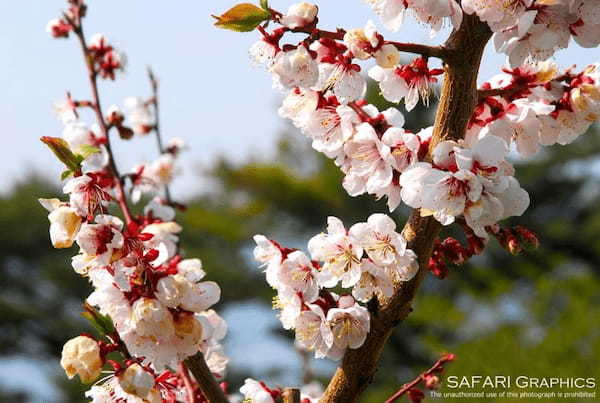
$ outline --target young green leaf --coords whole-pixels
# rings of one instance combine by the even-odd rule
[[[115,331],[114,325],[111,318],[107,315],[102,314],[94,307],[86,302],[84,306],[85,311],[80,314],[89,321],[98,332],[102,335],[112,335]]]
[[[60,180],[63,181],[68,178],[75,174],[74,173],[72,170],[68,169],[66,169],[61,173]]]
[[[91,145],[85,144],[80,146],[80,151],[82,151],[78,154],[84,159],[91,155],[100,151],[101,150],[97,147]]]
[[[269,9],[269,7],[268,0],[260,0],[260,4],[263,9],[268,11]]]
[[[42,142],[46,144],[63,164],[70,170],[74,172],[78,171],[82,160],[81,156],[74,154],[71,150],[67,142],[61,138],[45,136],[41,138]]]
[[[235,6],[220,16],[212,16],[217,20],[214,25],[220,28],[241,32],[250,32],[263,22],[268,20],[271,16],[270,12],[263,8],[261,8],[249,3],[243,3]]]

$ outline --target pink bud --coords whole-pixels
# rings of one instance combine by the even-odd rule
[[[432,390],[437,389],[439,388],[441,384],[440,379],[437,375],[428,374],[424,376],[424,383],[426,388]]]
[[[411,388],[408,392],[408,396],[411,402],[415,403],[419,403],[422,402],[425,396],[423,392],[419,389],[415,388]]]
[[[507,236],[507,248],[510,253],[514,255],[517,255],[522,252],[522,248],[517,238],[511,233]]]
[[[528,248],[535,249],[539,248],[540,243],[538,238],[535,233],[526,228],[521,226],[514,227],[514,231],[517,235],[522,241],[524,245]]]
[[[67,38],[72,28],[73,27],[62,19],[54,19],[49,21],[47,25],[46,30],[49,34],[55,38]]]

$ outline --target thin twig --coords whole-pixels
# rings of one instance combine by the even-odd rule
[[[497,96],[506,97],[510,97],[524,91],[530,88],[526,85],[511,84],[505,87],[492,89],[478,89],[478,99],[480,103],[487,98]]]
[[[371,117],[366,113],[362,107],[355,102],[349,102],[348,105],[363,121],[368,121]]]
[[[450,354],[446,354],[436,361],[434,365],[426,371],[422,373],[410,382],[405,384],[395,393],[389,398],[384,403],[392,403],[408,392],[411,389],[415,387],[425,380],[426,376],[431,375],[436,372],[440,370],[444,364],[453,360],[454,360],[454,355]]]
[[[88,80],[91,88],[92,96],[92,102],[90,106],[94,110],[101,134],[106,138],[106,142],[105,146],[109,157],[109,166],[116,180],[115,183],[117,194],[117,201],[124,215],[127,224],[133,222],[132,215],[128,205],[122,181],[115,160],[111,145],[108,126],[104,118],[100,101],[97,79],[97,73],[94,68],[93,59],[89,52],[80,16],[78,16],[76,21],[68,17],[65,17],[69,23],[73,26],[73,30],[79,41],[88,72]]]
[[[153,106],[155,114],[155,121],[154,130],[158,149],[160,154],[164,154],[166,150],[164,149],[161,132],[160,125],[159,95],[158,94],[158,81],[151,68],[148,66],[148,74],[151,85],[152,91],[152,97],[150,101]],[[166,201],[168,205],[172,205],[172,200],[169,185],[165,183],[164,188]]]
[[[432,46],[420,44],[399,42],[395,41],[385,41],[384,44],[390,44],[396,47],[398,51],[417,54],[427,57],[435,57],[443,60],[449,58],[451,53],[450,50],[442,46]],[[295,33],[305,33],[311,35],[312,38],[316,40],[322,38],[337,40],[343,40],[346,30],[339,28],[335,31],[328,31],[319,29],[314,26],[292,29],[291,31]]]

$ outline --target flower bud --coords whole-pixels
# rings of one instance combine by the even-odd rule
[[[39,199],[40,204],[50,211],[48,218],[50,222],[50,236],[52,244],[55,248],[66,248],[71,247],[79,231],[82,221],[81,217],[77,215],[76,210],[64,203],[62,203],[57,199]]]
[[[428,268],[430,272],[438,278],[443,279],[447,277],[449,272],[447,267],[445,263],[441,257],[434,257],[432,256],[429,260],[428,264]]]
[[[507,249],[511,254],[516,255],[520,254],[522,252],[522,248],[517,238],[511,233],[507,237],[506,241]]]
[[[408,392],[408,396],[411,402],[414,403],[419,403],[423,401],[424,397],[425,397],[423,392],[419,389],[415,388],[411,388]]]
[[[482,253],[485,248],[485,245],[486,241],[484,238],[480,238],[475,235],[469,235],[468,234],[467,239],[469,246],[469,250],[472,255],[478,255]]]
[[[70,380],[77,374],[83,383],[91,383],[100,376],[103,363],[101,356],[101,351],[96,340],[86,336],[78,336],[68,341],[64,346],[62,352],[61,365]]]
[[[318,13],[318,8],[316,5],[305,2],[301,2],[293,5],[289,8],[287,13],[281,18],[281,24],[291,29],[295,29],[304,27],[313,23]]]
[[[431,390],[438,389],[441,385],[439,377],[435,375],[429,374],[428,374],[424,376],[424,383],[426,388]]]
[[[123,113],[118,106],[114,105],[113,105],[108,108],[108,109],[106,113],[106,120],[110,125],[119,126],[121,125],[125,118]]]
[[[135,363],[130,366],[122,373],[118,377],[120,386],[125,392],[145,399],[149,394],[155,383],[154,377],[139,364]]]
[[[46,27],[46,31],[55,38],[67,38],[72,28],[70,24],[61,19],[53,19],[48,22]]]
[[[527,248],[536,249],[539,247],[540,243],[535,233],[526,228],[521,226],[518,226],[513,229],[519,237],[522,241],[522,242]]]
[[[456,265],[461,265],[469,258],[468,253],[459,241],[454,238],[449,237],[444,240],[441,245],[445,258],[451,262]]]
[[[373,23],[369,21],[363,30],[362,28],[348,30],[344,36],[343,41],[356,58],[363,60],[369,59],[379,43],[379,36]]]
[[[385,69],[395,68],[400,62],[400,54],[396,47],[390,44],[387,44],[382,46],[380,50],[375,53],[376,63],[381,67]]]

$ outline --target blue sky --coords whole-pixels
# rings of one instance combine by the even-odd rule
[[[239,161],[250,155],[270,156],[279,129],[284,127],[274,110],[281,97],[271,89],[270,77],[263,71],[250,67],[246,51],[257,37],[255,33],[243,34],[220,30],[213,27],[210,15],[224,10],[237,2],[232,0],[206,1],[180,0],[174,3],[155,0],[105,0],[101,2],[91,2],[86,24],[88,35],[98,32],[105,33],[128,57],[127,72],[115,82],[104,82],[101,89],[103,104],[121,104],[126,96],[149,94],[145,67],[150,64],[162,80],[162,118],[165,137],[182,137],[190,144],[190,150],[182,159],[184,173],[175,186],[175,192],[185,196],[206,189],[207,182],[199,180],[197,173],[221,154]],[[5,152],[1,161],[0,191],[5,190],[26,171],[37,170],[55,179],[62,168],[38,140],[41,135],[59,136],[62,128],[52,111],[52,103],[70,90],[76,98],[85,98],[89,92],[86,82],[80,54],[73,40],[54,40],[44,32],[48,20],[59,15],[65,0],[33,0],[28,7],[21,2],[0,2],[3,21],[0,27],[0,47],[3,52],[0,80],[3,95],[0,99],[0,112]],[[368,6],[359,0],[338,1],[323,1],[320,5],[321,21],[326,28],[362,26],[371,17],[380,25]],[[143,138],[126,143],[115,141],[119,165],[125,170],[142,161],[154,159],[155,153],[153,138]],[[402,41],[435,43],[445,39],[445,32],[430,40],[427,29],[409,20],[405,30],[387,37]],[[565,66],[574,63],[582,65],[593,62],[597,52],[574,47],[558,54],[557,61]],[[482,79],[491,76],[503,62],[504,56],[493,54],[489,48],[482,67]],[[284,11],[293,1],[289,0],[271,0],[273,7]]]

